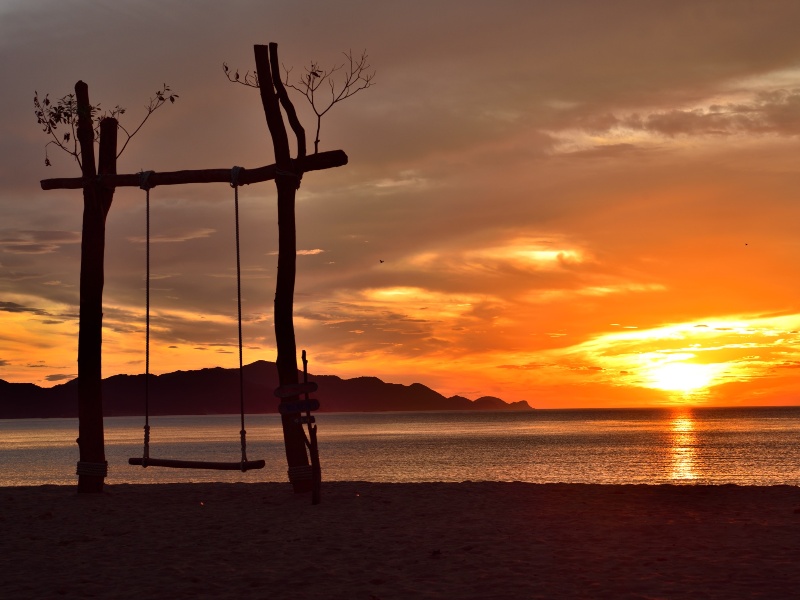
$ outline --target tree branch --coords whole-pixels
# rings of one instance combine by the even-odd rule
[[[327,70],[320,67],[316,62],[312,61],[296,84],[290,83],[289,78],[291,70],[284,67],[285,74],[284,81],[285,86],[293,89],[305,96],[312,108],[317,118],[317,128],[315,140],[315,152],[319,151],[320,134],[322,117],[336,104],[371,86],[376,72],[369,72],[368,56],[365,50],[358,59],[353,57],[352,50],[344,54],[347,62],[334,66]],[[317,91],[323,83],[327,83],[330,91],[330,98],[327,104],[318,104]],[[341,70],[345,74],[343,80],[339,86],[334,75]],[[348,68],[343,71],[346,63]]]
[[[223,62],[223,71],[230,82],[235,83],[254,88],[259,88],[259,81],[257,72],[253,72],[247,71],[243,77],[240,76],[238,69],[237,68],[233,74],[227,64]]]

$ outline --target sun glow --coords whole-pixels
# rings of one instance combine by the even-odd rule
[[[648,374],[649,386],[666,391],[673,391],[686,393],[699,391],[712,385],[720,370],[719,365],[709,364],[701,364],[681,362],[669,362],[652,368]]]

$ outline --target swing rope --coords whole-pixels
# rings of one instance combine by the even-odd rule
[[[234,191],[235,227],[236,251],[237,295],[238,325],[239,376],[240,394],[240,405],[241,427],[240,431],[242,462],[243,466],[247,461],[246,452],[246,434],[244,414],[245,410],[244,401],[243,345],[242,320],[241,279],[240,252],[239,209],[238,184],[238,180],[242,167],[234,166],[231,171],[231,180],[230,184]]]
[[[145,408],[144,445],[143,458],[129,458],[129,464],[147,466],[225,470],[244,470],[264,468],[265,464],[264,460],[248,461],[246,455],[246,436],[244,410],[243,338],[242,329],[241,280],[239,217],[238,180],[242,167],[232,167],[230,184],[234,189],[236,248],[238,344],[239,348],[240,422],[241,461],[237,463],[175,460],[150,458],[149,453],[150,432],[149,417],[150,344],[150,246],[151,242],[150,219],[150,186],[147,180],[154,171],[140,172],[140,188],[146,191],[146,323]]]
[[[146,337],[145,360],[146,364],[145,375],[145,410],[144,443],[142,464],[146,467],[149,458],[150,427],[149,422],[149,394],[150,372],[150,283],[151,279],[150,266],[150,252],[151,240],[150,217],[150,186],[148,182],[149,177],[155,172],[151,171],[144,171],[140,173],[140,188],[146,191]]]

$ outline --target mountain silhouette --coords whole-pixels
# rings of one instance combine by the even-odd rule
[[[526,401],[508,403],[496,397],[486,396],[473,401],[461,396],[446,397],[420,383],[408,385],[387,383],[375,377],[360,377],[345,379],[331,375],[309,376],[309,380],[318,384],[319,390],[313,396],[319,400],[323,412],[427,411],[450,410],[533,410]],[[240,412],[239,370],[216,367],[190,371],[178,371],[161,375],[151,375],[149,386],[149,411],[151,415],[197,415],[234,414]],[[0,419],[78,417],[78,387],[75,379],[48,389],[27,383],[10,383],[0,379]],[[145,379],[143,375],[116,375],[102,381],[104,416],[130,416],[144,414]],[[276,413],[279,400],[273,393],[278,386],[278,376],[275,362],[257,361],[244,367],[245,412],[252,414]]]

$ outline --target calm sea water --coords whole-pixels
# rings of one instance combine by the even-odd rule
[[[469,480],[630,484],[686,483],[768,485],[783,484],[800,485],[800,407],[767,408],[594,410],[539,410],[528,413],[504,412],[364,413],[317,414],[323,479],[386,482],[462,481]],[[127,458],[142,455],[142,418],[106,418],[106,454],[110,465],[108,483],[231,481],[287,481],[281,429],[277,415],[247,417],[248,459],[266,459],[267,468],[246,473],[129,467]],[[43,420],[0,420],[0,486],[75,484],[77,419],[47,419]],[[239,459],[239,416],[152,417],[151,456],[162,458],[235,461]]]

